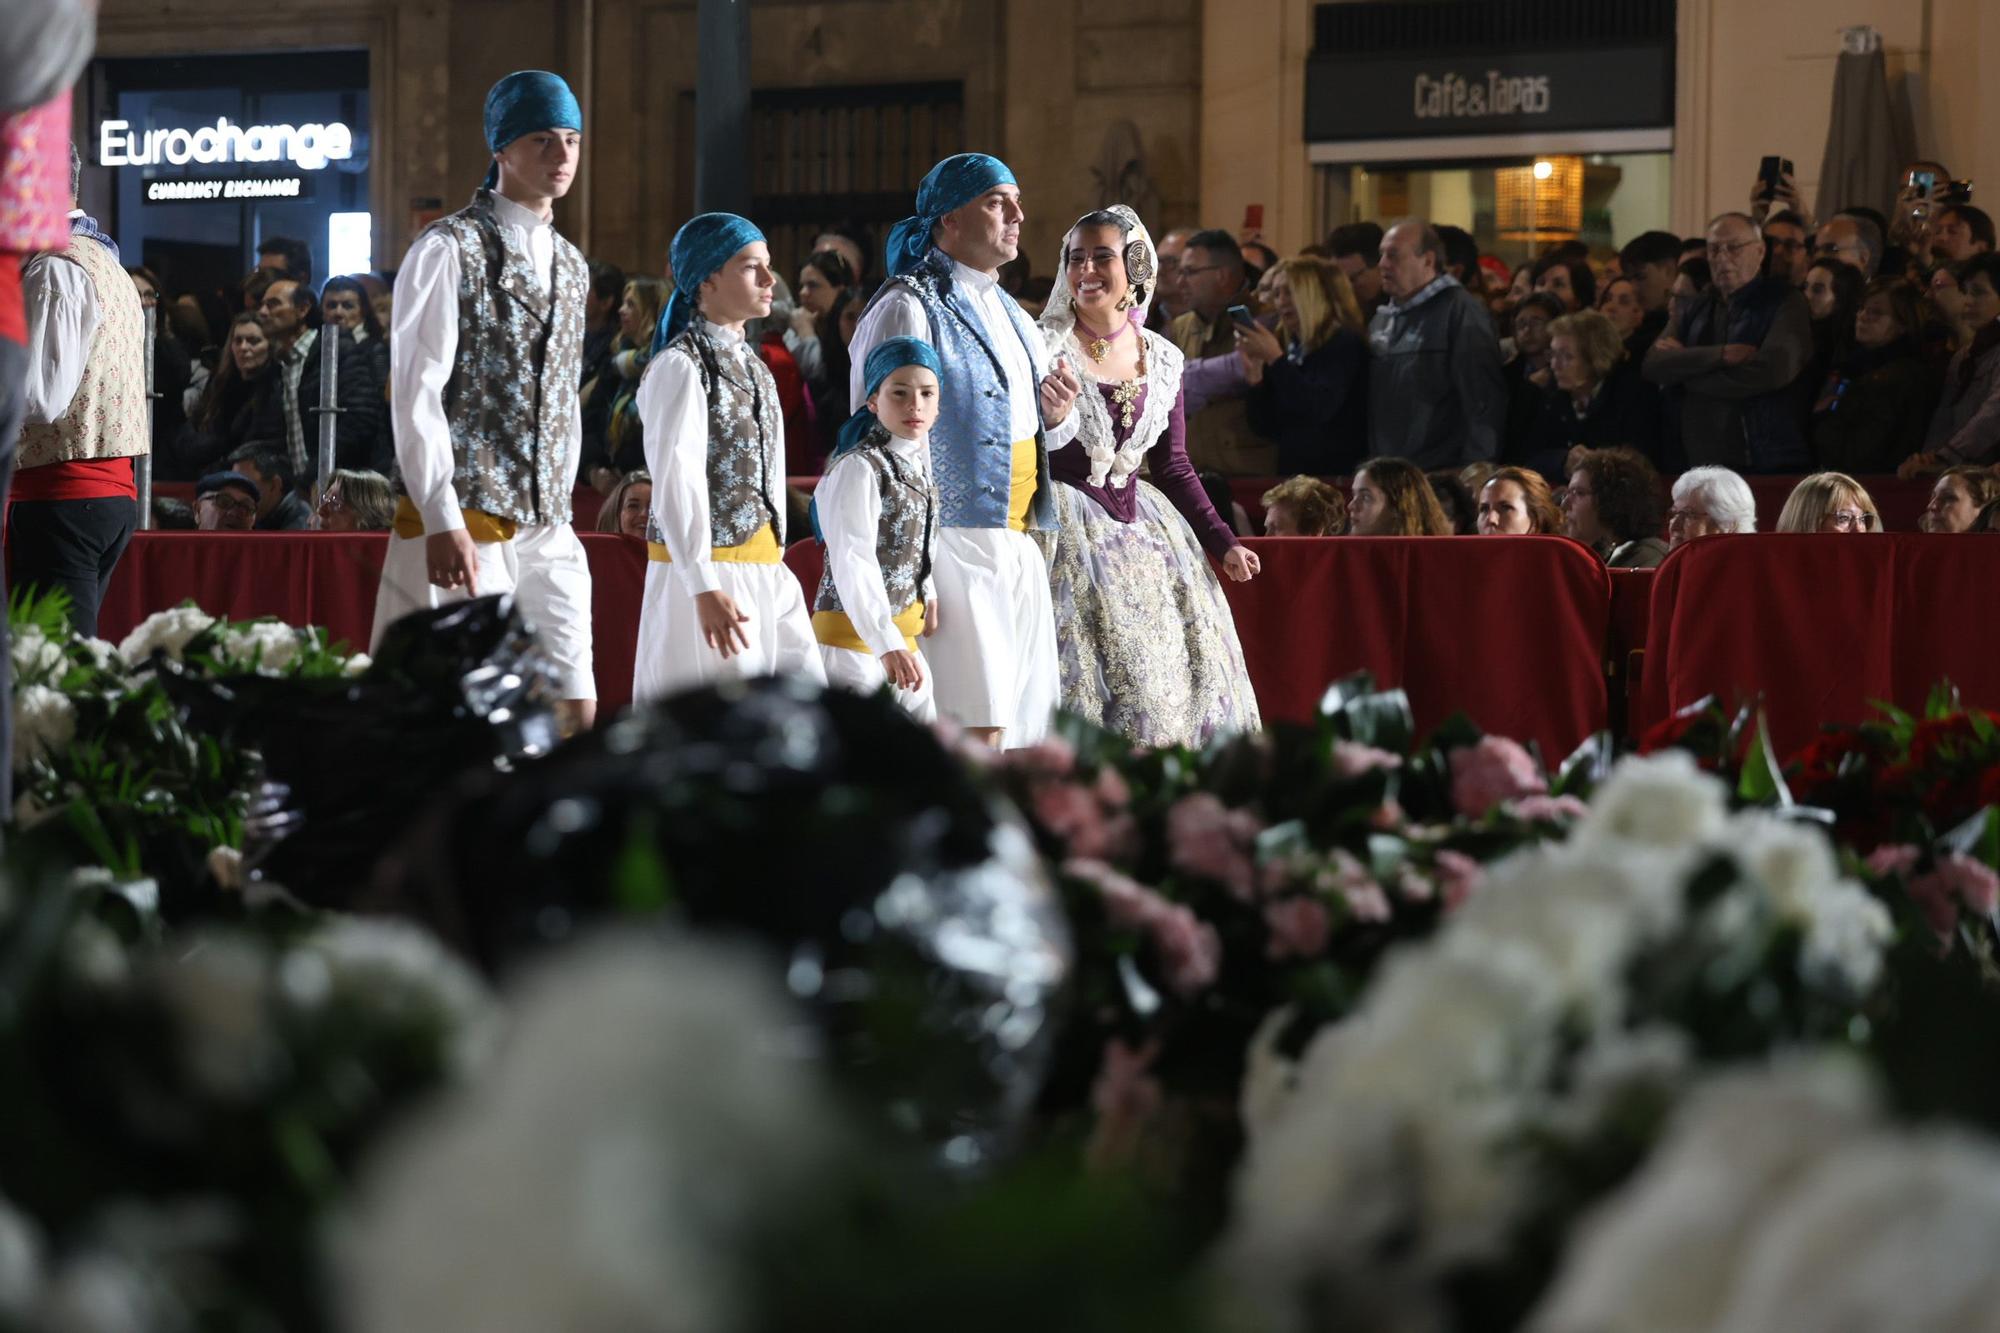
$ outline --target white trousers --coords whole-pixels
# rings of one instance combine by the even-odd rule
[[[940,623],[936,634],[925,641],[925,653],[936,674],[935,694],[937,711],[969,728],[1001,728],[1003,745],[1012,748],[1034,744],[1046,735],[1061,694],[1049,580],[1042,552],[1030,536],[1007,529],[940,527],[934,569]]]
[[[657,700],[719,680],[774,675],[803,674],[824,685],[826,678],[799,581],[786,564],[713,563],[719,586],[749,618],[741,628],[750,643],[747,650],[725,659],[704,641],[692,597],[667,562],[648,561],[639,624],[633,690],[635,704]]]
[[[821,644],[819,651],[828,682],[831,686],[862,694],[873,694],[888,685],[887,675],[879,657],[871,653]],[[923,684],[914,691],[891,687],[893,699],[918,722],[929,723],[936,719],[933,670],[920,648],[917,655],[923,663]]]
[[[597,692],[593,671],[592,586],[588,560],[571,524],[521,526],[512,541],[475,544],[477,595],[512,593],[521,611],[556,661],[563,699],[596,700]],[[384,561],[370,640],[371,653],[377,648],[388,625],[402,616],[467,599],[466,589],[442,589],[430,583],[426,537],[404,538],[391,533]]]

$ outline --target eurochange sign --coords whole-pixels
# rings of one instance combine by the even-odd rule
[[[301,197],[305,181],[295,176],[276,178],[243,177],[237,178],[201,178],[154,180],[146,182],[144,198],[147,203],[203,202],[220,200],[293,199]]]
[[[1309,60],[1305,104],[1305,139],[1314,142],[1516,134],[1527,132],[1656,128],[1673,124],[1673,64],[1671,54],[1658,46],[1528,53],[1344,57],[1337,54],[1316,54]]]
[[[225,117],[194,130],[176,127],[134,130],[127,120],[106,120],[100,126],[98,161],[104,167],[287,162],[304,171],[318,171],[335,161],[353,157],[353,133],[347,125],[336,122],[327,124],[235,126]]]

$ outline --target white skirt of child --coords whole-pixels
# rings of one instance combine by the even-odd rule
[[[861,694],[873,694],[888,685],[887,676],[880,659],[872,653],[820,644],[820,656],[829,685]],[[923,682],[915,691],[890,687],[894,700],[917,721],[929,724],[937,716],[932,667],[920,648],[917,655],[922,662]]]
[[[668,562],[648,561],[639,624],[633,688],[634,704],[641,704],[726,679],[800,674],[824,685],[826,677],[800,585],[792,570],[783,563],[761,564],[715,562],[712,567],[719,586],[749,618],[741,627],[750,647],[726,659],[703,640],[693,598]]]

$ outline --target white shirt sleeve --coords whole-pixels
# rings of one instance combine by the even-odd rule
[[[930,333],[928,316],[919,297],[901,283],[883,292],[861,319],[849,348],[851,361],[850,380],[850,411],[859,411],[866,404],[866,366],[867,354],[883,342],[898,336],[909,336],[929,340]]]
[[[407,254],[395,282],[391,339],[391,407],[396,455],[405,488],[422,518],[427,536],[465,527],[453,481],[455,462],[442,394],[452,372],[456,355],[460,270],[456,245],[443,235],[433,233],[416,241]]]
[[[62,418],[69,408],[85,370],[90,346],[101,320],[101,306],[87,273],[78,263],[51,255],[40,255],[24,267],[21,278],[27,329],[27,365],[23,391],[25,424],[50,424]]]
[[[691,596],[720,588],[711,560],[711,517],[707,482],[708,412],[699,370],[691,358],[677,350],[667,350],[653,360],[642,379],[635,399],[642,422],[642,447],[652,479],[653,517],[671,559],[671,567]]]
[[[826,548],[827,563],[842,606],[860,638],[878,655],[907,648],[901,633],[895,625],[876,551],[881,501],[875,470],[862,458],[850,455],[839,460],[817,485],[814,496]]]

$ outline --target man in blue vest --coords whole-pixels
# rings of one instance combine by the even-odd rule
[[[1052,368],[1040,331],[997,283],[998,268],[1017,257],[1023,212],[1017,182],[1005,164],[986,154],[958,154],[935,165],[919,186],[916,215],[896,225],[887,244],[889,279],[863,315],[850,348],[852,403],[857,411],[867,398],[863,372],[870,350],[893,336],[927,340],[942,356],[941,411],[929,438],[941,509],[936,563],[937,621],[925,654],[933,665],[937,709],[992,745],[1018,748],[1044,736],[1060,695],[1047,567],[1029,531],[1054,525],[1048,452],[1069,442],[1077,430],[1070,410],[1081,383],[1060,360]]]

